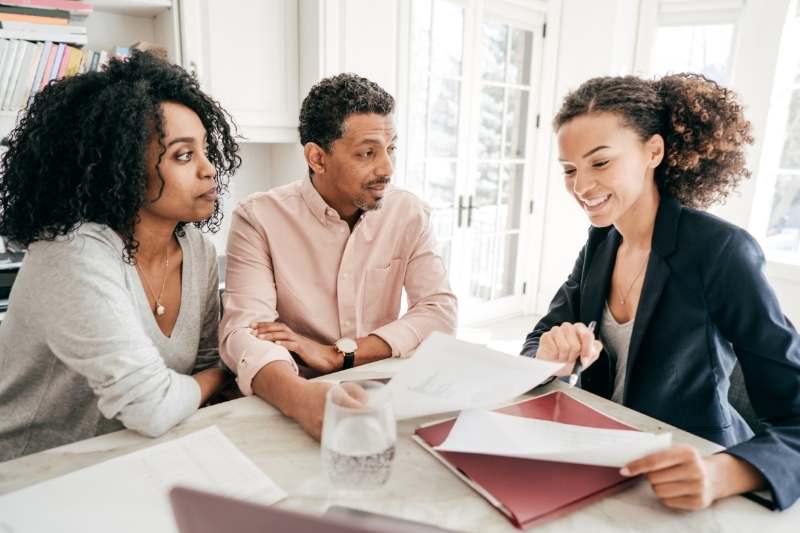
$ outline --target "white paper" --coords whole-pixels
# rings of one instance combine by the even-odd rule
[[[561,368],[563,364],[536,360],[528,357],[514,356],[492,350],[483,346],[466,342],[435,332],[420,345],[413,356],[390,381],[387,388],[392,394],[395,413],[398,420],[464,409],[494,406],[507,402],[540,384]]]
[[[646,455],[664,450],[671,445],[671,433],[655,434],[630,430],[615,430],[585,427],[479,410],[469,410],[461,413],[445,441],[435,449],[440,451],[463,452],[592,465],[619,467]]]
[[[336,383],[349,381],[372,380],[391,378],[399,372],[411,359],[392,357],[367,364],[313,378],[311,381],[320,381]]]
[[[0,497],[0,532],[27,533],[51,531],[83,533],[108,533],[177,532],[168,496],[169,489],[178,485],[264,504],[272,504],[286,497],[286,493],[270,479],[217,428],[213,426],[174,440],[122,456]]]

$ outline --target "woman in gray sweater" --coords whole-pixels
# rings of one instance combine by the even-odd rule
[[[8,314],[0,327],[0,462],[125,427],[156,437],[192,414],[225,384],[226,374],[219,362],[217,348],[219,306],[216,252],[200,231],[217,231],[221,218],[218,194],[226,191],[229,177],[241,163],[224,111],[199,89],[197,82],[182,69],[146,53],[136,52],[128,60],[113,60],[104,71],[83,74],[49,84],[34,100],[12,133],[0,167],[0,234],[29,248],[10,295]]]

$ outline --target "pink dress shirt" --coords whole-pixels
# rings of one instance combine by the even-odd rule
[[[371,334],[379,336],[391,347],[393,357],[406,356],[434,330],[453,334],[456,326],[457,300],[450,288],[445,267],[435,248],[428,207],[412,193],[393,188],[387,191],[380,209],[364,213],[351,232],[349,226],[321,197],[308,178],[269,191],[252,195],[238,206],[233,214],[227,249],[226,287],[223,298],[224,313],[220,326],[220,353],[227,366],[237,373],[239,386],[245,395],[252,395],[251,382],[257,372],[271,361],[284,360],[297,367],[287,349],[270,341],[261,340],[250,334],[249,325],[256,321],[280,321],[299,334],[329,346],[342,337],[358,338]],[[402,288],[407,292],[408,311],[400,318]]]

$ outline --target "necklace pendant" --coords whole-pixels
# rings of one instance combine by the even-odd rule
[[[158,302],[155,311],[156,315],[161,316],[165,314],[166,310],[164,306],[159,303]]]
[[[620,304],[623,305],[625,304],[625,300],[624,299],[620,299]]]

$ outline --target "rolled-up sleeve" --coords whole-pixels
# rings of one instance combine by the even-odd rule
[[[456,332],[457,316],[457,299],[449,284],[447,270],[441,257],[436,250],[436,242],[430,219],[430,210],[425,208],[421,230],[414,242],[403,281],[408,300],[408,310],[403,316],[371,332],[385,341],[391,348],[393,357],[404,357],[410,355],[423,340],[433,332],[437,331],[452,335]]]
[[[200,403],[200,387],[191,376],[180,374],[167,367],[158,350],[142,326],[140,317],[125,283],[125,276],[117,256],[118,252],[88,237],[83,248],[71,247],[59,260],[61,265],[68,265],[69,269],[55,269],[47,262],[50,256],[30,253],[26,268],[37,269],[48,289],[41,292],[39,306],[47,345],[51,352],[70,369],[83,376],[98,399],[98,408],[105,417],[118,419],[128,428],[149,436],[159,436],[195,412]]]
[[[289,362],[297,372],[297,367],[288,350],[270,341],[258,339],[250,333],[250,324],[259,321],[274,321],[278,318],[275,280],[267,237],[263,229],[252,221],[252,216],[245,203],[237,207],[233,214],[227,247],[226,284],[223,300],[223,317],[220,324],[220,353],[227,366],[237,374],[237,382],[243,394],[252,395],[252,380],[263,367],[272,362],[282,360]]]

